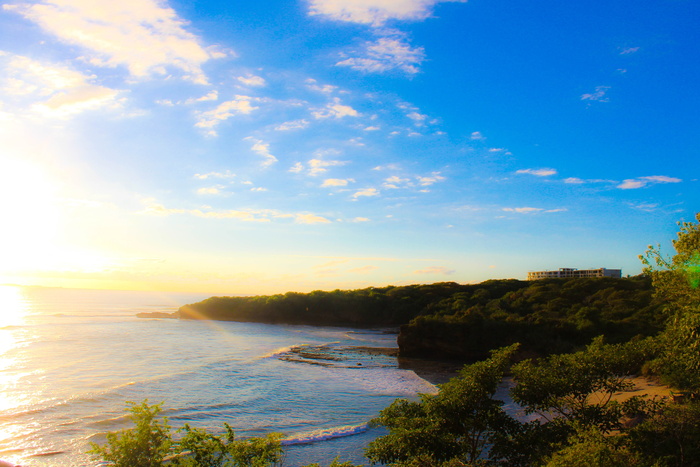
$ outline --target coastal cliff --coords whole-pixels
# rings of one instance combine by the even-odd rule
[[[235,297],[213,297],[200,302],[183,306],[177,312],[178,318],[286,324],[364,327],[399,327],[398,344],[401,356],[452,359],[471,361],[485,358],[492,349],[520,341],[525,352],[543,354],[568,352],[586,345],[596,336],[605,335],[608,342],[624,342],[636,336],[655,335],[662,327],[661,303],[654,300],[650,280],[642,276],[623,279],[606,278],[554,279],[534,281],[492,280],[477,284],[458,284],[454,282],[327,292],[290,293],[267,296]]]

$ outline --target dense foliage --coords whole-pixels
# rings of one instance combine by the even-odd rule
[[[246,297],[215,297],[180,308],[180,317],[187,319],[209,319],[277,323],[370,326],[403,324],[398,341],[402,356],[425,356],[471,360],[486,358],[490,350],[520,341],[524,350],[543,354],[567,352],[586,345],[596,336],[604,334],[609,341],[624,342],[637,335],[652,335],[662,330],[663,320],[659,312],[661,301],[654,299],[650,278],[640,276],[626,279],[600,278],[539,280],[531,282],[515,280],[491,280],[478,284],[461,285],[453,282],[329,292],[289,293],[282,295]]]
[[[281,442],[282,435],[278,433],[269,434],[263,437],[255,437],[241,440],[235,439],[234,432],[228,424],[224,424],[224,435],[218,435],[186,425],[179,430],[185,434],[176,440],[166,418],[157,418],[161,410],[161,404],[149,405],[147,400],[139,404],[129,403],[127,409],[134,427],[108,434],[106,443],[102,445],[91,443],[92,448],[89,453],[115,467],[270,467],[282,465],[283,454]],[[336,459],[327,467],[356,467],[347,462],[341,463]],[[305,467],[322,467],[318,464],[310,464]]]
[[[657,300],[663,303],[664,315],[668,319],[666,327],[660,337],[663,352],[653,364],[653,368],[664,377],[667,382],[680,388],[700,392],[700,212],[697,217],[698,223],[686,222],[679,223],[679,233],[673,244],[676,254],[670,258],[663,255],[659,247],[650,246],[645,255],[640,257],[645,266],[645,272],[652,277]]]

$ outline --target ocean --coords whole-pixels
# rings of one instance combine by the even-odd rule
[[[435,393],[437,388],[410,369],[401,368],[396,358],[372,349],[396,347],[396,334],[389,330],[226,322],[136,318],[136,312],[175,312],[179,306],[208,298],[200,294],[112,291],[6,286],[0,286],[0,459],[30,467],[51,466],[96,466],[100,463],[86,454],[90,442],[104,443],[106,433],[130,427],[126,411],[127,401],[160,403],[173,429],[185,424],[219,433],[227,422],[241,438],[273,432],[284,433],[284,466],[294,467],[316,462],[326,465],[339,455],[340,460],[368,464],[362,453],[368,442],[384,433],[382,429],[370,427],[366,423],[398,397],[414,398],[420,393]]]

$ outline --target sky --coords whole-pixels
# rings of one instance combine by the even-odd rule
[[[202,292],[216,294],[265,294],[451,281],[469,283],[495,278],[526,279],[527,271],[607,267],[632,275],[642,272],[638,255],[657,242],[668,254],[680,220],[692,221],[699,208],[698,169],[700,54],[700,3],[690,0],[564,2],[551,0],[508,2],[500,0],[268,0],[261,2],[158,0],[5,0],[0,13],[0,282],[28,285]]]

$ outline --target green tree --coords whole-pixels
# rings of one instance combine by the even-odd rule
[[[569,444],[549,457],[544,463],[544,467],[629,467],[650,465],[642,462],[640,455],[625,445],[621,436],[606,436],[597,428],[588,428],[577,431],[569,440]]]
[[[170,428],[166,418],[160,420],[156,418],[161,411],[161,404],[151,405],[146,400],[139,404],[127,402],[131,420],[136,426],[107,435],[107,444],[103,446],[91,442],[91,448],[88,452],[110,463],[116,467],[159,467],[170,452],[172,441],[170,435]]]
[[[518,384],[510,391],[514,400],[525,408],[526,413],[537,413],[544,421],[572,426],[574,422],[586,427],[592,426],[605,432],[619,428],[619,418],[626,412],[632,410],[640,410],[638,398],[622,404],[611,399],[615,393],[631,389],[635,386],[626,377],[637,372],[648,357],[649,349],[648,341],[634,341],[624,344],[604,344],[602,337],[595,339],[585,350],[569,354],[553,355],[541,360],[526,360],[515,365],[512,370]]]
[[[269,434],[264,437],[236,440],[230,425],[224,424],[225,433],[222,437],[186,425],[180,430],[186,432],[178,443],[173,442],[169,424],[166,418],[161,419],[157,418],[161,410],[161,404],[151,405],[146,400],[139,404],[128,402],[128,410],[134,427],[107,435],[107,443],[103,446],[93,443],[89,453],[116,467],[160,467],[164,465],[187,467],[269,467],[278,464],[282,457],[281,434]]]
[[[661,354],[651,367],[663,376],[666,382],[679,388],[700,392],[700,212],[695,216],[699,223],[687,222],[680,222],[678,235],[673,244],[676,254],[670,258],[662,254],[660,246],[649,246],[646,254],[640,256],[645,273],[651,275],[656,295],[665,301],[669,318],[665,330],[660,334]]]
[[[282,459],[281,434],[269,434],[262,438],[251,438],[243,440],[236,440],[233,429],[227,424],[223,424],[226,432],[223,436],[218,436],[201,429],[192,428],[187,424],[181,429],[185,434],[176,446],[176,454],[168,465],[187,467],[266,467],[277,464]]]
[[[629,432],[630,445],[639,452],[643,458],[657,460],[662,466],[677,467],[695,467],[700,466],[700,403],[694,402],[680,404],[676,403],[665,405],[655,414]]]
[[[491,358],[463,367],[460,376],[441,386],[438,395],[422,395],[420,401],[397,400],[384,410],[371,423],[389,428],[390,433],[371,442],[366,451],[366,456],[374,463],[381,462],[396,466],[429,466],[433,467],[444,466],[476,465],[484,455],[488,455],[489,445],[497,440],[496,433],[518,424],[502,410],[502,401],[492,398],[517,348],[517,344],[493,352]]]

